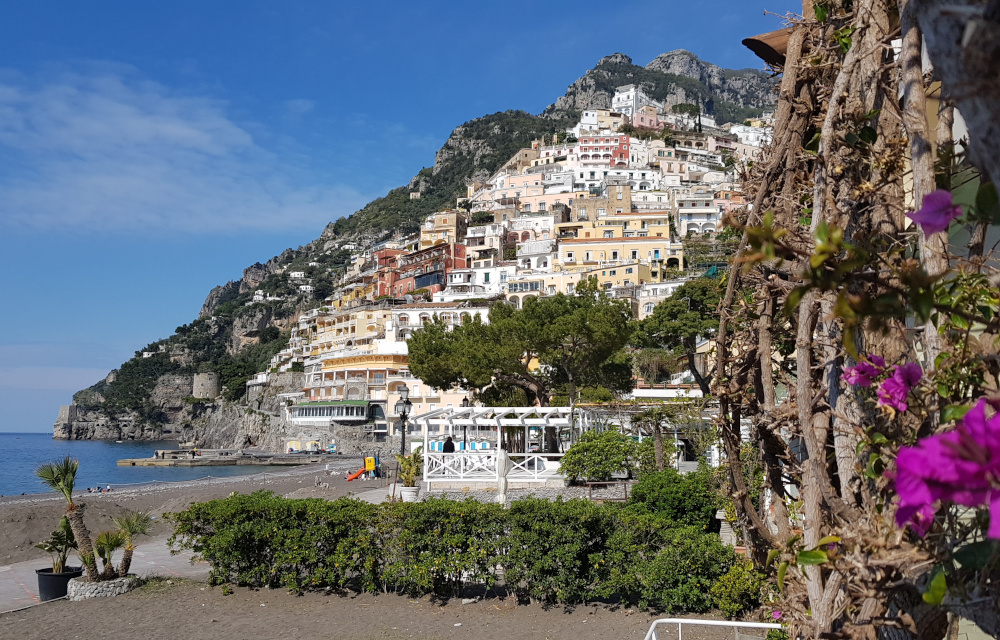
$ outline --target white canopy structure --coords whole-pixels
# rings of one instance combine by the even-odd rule
[[[542,436],[546,429],[554,429],[562,446],[567,446],[572,434],[578,435],[596,426],[595,418],[589,411],[577,409],[571,415],[570,407],[458,407],[440,409],[411,418],[413,430],[423,434],[424,448],[424,480],[430,487],[436,483],[487,484],[495,487],[498,481],[497,454],[502,447],[510,454],[512,467],[506,477],[513,486],[523,483],[544,483],[550,480],[562,482],[558,462],[563,453],[541,453]],[[443,453],[441,445],[449,435],[455,443],[455,453]]]

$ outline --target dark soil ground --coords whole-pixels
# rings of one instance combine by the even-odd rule
[[[311,593],[296,597],[283,590],[250,590],[238,588],[226,596],[221,588],[184,580],[154,580],[140,589],[120,597],[79,602],[57,601],[0,616],[0,637],[20,640],[41,639],[143,638],[152,640],[265,639],[292,638],[299,640],[315,639],[392,640],[407,638],[426,639],[566,639],[601,638],[642,639],[656,616],[632,609],[599,605],[545,608],[537,604],[517,605],[505,599],[487,599],[464,605],[460,599],[442,603],[393,595],[327,595]],[[703,640],[721,640],[734,637],[731,628],[685,627],[684,638]],[[676,640],[676,626],[672,626],[659,635],[661,640]]]

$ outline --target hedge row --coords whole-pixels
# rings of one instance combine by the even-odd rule
[[[551,501],[531,498],[513,502],[508,510],[494,504],[436,499],[418,503],[388,503],[373,505],[354,500],[287,499],[262,491],[193,505],[186,511],[169,515],[175,526],[171,546],[192,550],[212,564],[211,581],[253,587],[286,587],[294,591],[323,589],[404,593],[410,596],[432,594],[442,597],[461,595],[464,588],[475,585],[503,589],[521,599],[569,605],[594,600],[619,600],[669,612],[700,612],[712,608],[711,586],[738,563],[733,550],[697,527],[676,527],[657,514],[635,513],[618,505],[599,505],[585,500]]]

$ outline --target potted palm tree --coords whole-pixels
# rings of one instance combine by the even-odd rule
[[[422,468],[422,446],[420,446],[409,456],[404,457],[398,454],[395,456],[399,467],[398,478],[403,484],[400,493],[402,501],[407,502],[416,502],[419,489],[417,485],[417,481],[420,476]]]
[[[36,569],[40,601],[47,601],[66,597],[69,580],[83,575],[83,567],[70,567],[66,565],[69,553],[78,547],[68,518],[63,515],[57,528],[48,539],[35,545],[35,547],[49,553],[52,559],[52,568]]]

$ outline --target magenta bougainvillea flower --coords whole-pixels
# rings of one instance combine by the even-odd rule
[[[876,378],[885,370],[885,362],[883,358],[873,354],[869,354],[866,361],[860,361],[855,366],[845,368],[843,374],[843,378],[847,383],[867,387],[871,386]]]
[[[782,615],[782,611],[773,611],[772,614],[772,618],[775,620],[781,619]]]
[[[922,208],[906,215],[920,225],[924,232],[928,235],[946,230],[952,221],[962,215],[961,207],[953,204],[952,195],[948,190],[937,190],[925,196]]]
[[[899,526],[908,525],[921,536],[925,535],[933,520],[937,501],[945,500],[969,507],[989,506],[990,522],[987,534],[989,538],[1000,539],[1000,415],[986,416],[986,400],[980,400],[957,426],[955,430],[923,439],[915,446],[902,448],[897,458],[896,491],[901,496],[895,520]]]
[[[920,380],[923,374],[921,366],[913,362],[894,367],[893,374],[882,383],[877,391],[878,405],[891,407],[903,413],[909,407],[906,401],[910,391]]]

